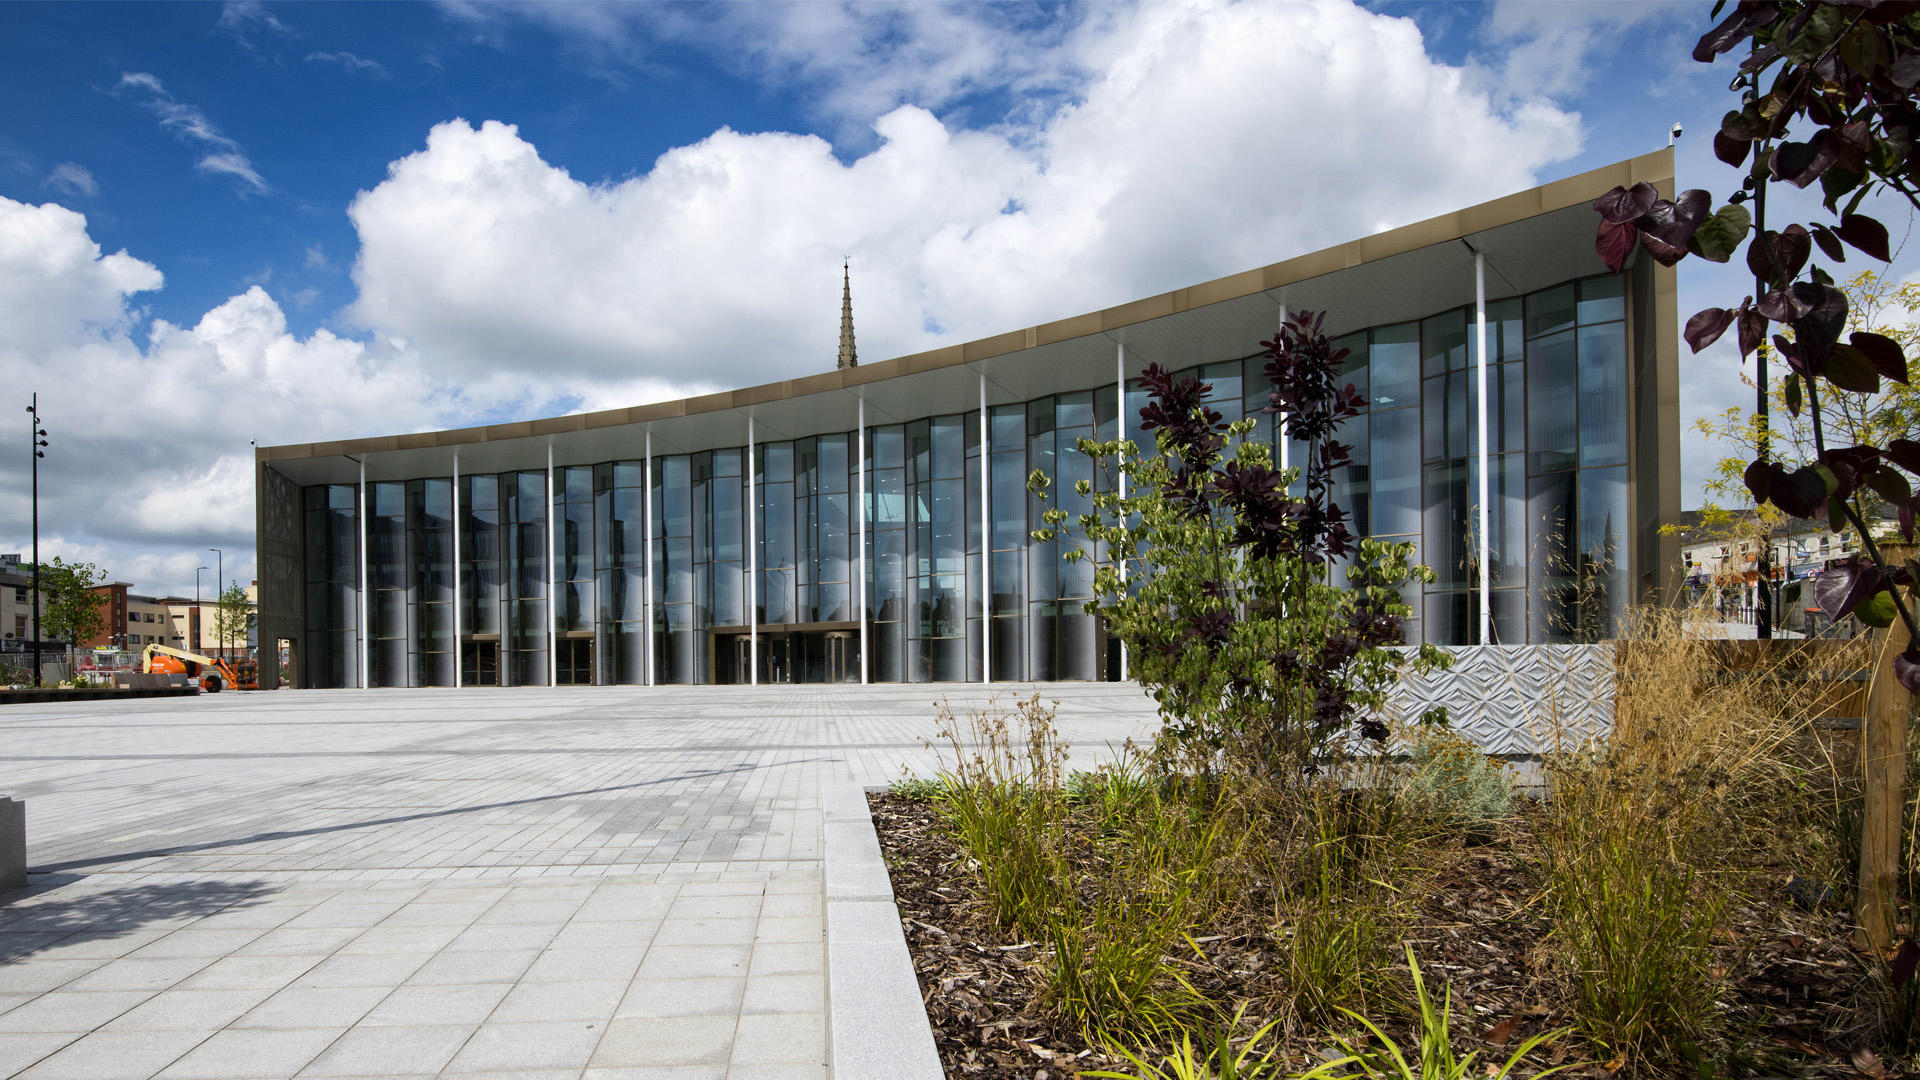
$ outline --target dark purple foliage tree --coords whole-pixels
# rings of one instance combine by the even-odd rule
[[[1246,770],[1286,781],[1311,773],[1348,733],[1378,742],[1388,734],[1376,711],[1399,666],[1409,661],[1423,667],[1445,662],[1430,646],[1410,655],[1385,647],[1403,642],[1406,607],[1397,588],[1431,572],[1409,564],[1411,545],[1356,540],[1334,495],[1338,471],[1348,466],[1352,447],[1338,440],[1341,424],[1361,412],[1365,399],[1339,376],[1348,353],[1330,344],[1322,317],[1303,312],[1291,317],[1267,348],[1268,415],[1278,413],[1284,433],[1307,448],[1307,460],[1290,469],[1276,469],[1269,446],[1248,438],[1255,421],[1230,425],[1207,402],[1211,385],[1152,365],[1141,377],[1150,399],[1141,412],[1141,429],[1156,438],[1156,453],[1137,455],[1131,444],[1082,442],[1079,448],[1129,480],[1131,491],[1081,489],[1095,510],[1070,523],[1066,511],[1050,509],[1038,540],[1076,524],[1088,542],[1068,559],[1103,556],[1087,611],[1099,615],[1130,650],[1132,674],[1155,695],[1163,713],[1162,750],[1188,765]],[[1340,562],[1350,563],[1345,589],[1331,580]],[[1036,471],[1029,486],[1044,498],[1048,479]]]
[[[1866,523],[1862,495],[1869,492],[1896,509],[1901,533],[1911,544],[1919,501],[1909,476],[1920,475],[1920,442],[1894,440],[1887,446],[1828,446],[1821,416],[1821,395],[1878,392],[1882,378],[1907,383],[1909,365],[1899,344],[1880,334],[1856,331],[1844,337],[1848,300],[1813,255],[1844,263],[1850,251],[1886,263],[1890,258],[1888,229],[1859,210],[1870,193],[1895,193],[1920,207],[1920,8],[1908,3],[1742,1],[1697,43],[1692,56],[1703,63],[1741,55],[1734,87],[1742,92],[1740,108],[1727,112],[1713,139],[1716,156],[1744,173],[1740,186],[1717,211],[1710,193],[1695,188],[1666,200],[1648,183],[1613,190],[1593,204],[1601,217],[1595,248],[1612,271],[1620,271],[1637,248],[1668,267],[1690,255],[1725,264],[1744,246],[1755,289],[1735,306],[1706,308],[1688,319],[1683,336],[1696,354],[1733,329],[1742,357],[1776,350],[1789,367],[1784,397],[1790,411],[1809,410],[1816,445],[1813,460],[1792,465],[1770,460],[1764,445],[1744,477],[1756,501],[1858,533],[1866,555],[1819,577],[1814,596],[1831,618],[1853,614],[1882,627],[1898,617],[1920,642],[1908,594],[1920,577],[1920,561],[1891,564]],[[1829,220],[1768,229],[1764,215],[1768,187],[1777,183],[1819,188]],[[1897,659],[1894,670],[1909,691],[1920,691],[1920,644]]]

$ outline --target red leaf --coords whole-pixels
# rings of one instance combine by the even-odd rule
[[[1849,335],[1849,342],[1867,356],[1882,377],[1904,384],[1908,382],[1908,366],[1901,347],[1896,341],[1883,335],[1867,331],[1855,331]]]
[[[1767,319],[1751,307],[1751,298],[1743,302],[1737,318],[1739,347],[1743,359],[1755,352],[1766,337]]]
[[[1632,190],[1618,186],[1593,202],[1593,208],[1601,214],[1604,221],[1613,224],[1632,222],[1648,212],[1658,200],[1657,190],[1649,183],[1643,181],[1635,184]]]
[[[1843,216],[1842,221],[1836,232],[1846,242],[1866,254],[1883,262],[1890,261],[1889,235],[1886,227],[1874,219],[1862,214],[1848,213]]]
[[[1920,442],[1903,439],[1894,439],[1886,446],[1886,457],[1895,464],[1910,472],[1920,475]]]
[[[1703,189],[1689,189],[1684,191],[1673,201],[1659,200],[1635,222],[1644,235],[1652,235],[1671,247],[1684,247],[1701,224],[1711,212],[1711,195]]]
[[[1725,131],[1715,132],[1713,139],[1713,147],[1716,158],[1731,166],[1738,167],[1743,165],[1752,147],[1752,141],[1731,137]]]
[[[1695,354],[1699,352],[1721,337],[1734,320],[1735,312],[1724,308],[1709,308],[1695,314],[1688,322],[1683,336]]]
[[[1903,939],[1891,963],[1890,980],[1896,988],[1903,986],[1912,979],[1916,966],[1920,966],[1920,945],[1910,938]],[[1920,659],[1920,648],[1909,647],[1896,661],[1906,659],[1911,663]]]
[[[1641,245],[1660,265],[1670,267],[1675,265],[1688,253],[1683,246],[1675,246],[1654,236],[1650,233],[1642,232],[1640,236]]]
[[[1621,271],[1633,249],[1639,231],[1629,222],[1623,223],[1608,222],[1603,220],[1599,227],[1596,243],[1596,251],[1611,272],[1616,273]]]

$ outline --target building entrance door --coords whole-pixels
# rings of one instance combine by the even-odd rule
[[[747,674],[752,671],[751,640],[748,635],[743,634],[734,637],[733,664],[729,678],[724,681],[735,683],[745,683],[749,681]]]
[[[857,666],[858,646],[856,635],[845,631],[836,631],[825,634],[826,658],[826,681],[832,683],[858,682]]]
[[[558,685],[593,685],[593,641],[591,637],[574,638],[562,638],[557,642],[558,648],[556,659]]]
[[[761,664],[760,682],[774,684],[792,683],[794,679],[793,653],[791,636],[787,634],[765,634],[760,637],[759,647]]]
[[[499,686],[499,641],[468,641],[462,643],[461,656],[461,686]]]

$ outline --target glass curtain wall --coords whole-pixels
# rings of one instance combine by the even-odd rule
[[[502,493],[506,499],[504,560],[506,571],[508,621],[503,674],[505,685],[545,685],[549,684],[547,547],[547,479],[544,470],[505,474],[502,478]]]
[[[993,676],[998,680],[1024,680],[1029,678],[1027,631],[1027,475],[1026,405],[1005,405],[990,408],[990,561]]]
[[[1620,279],[1595,277],[1529,295],[1525,310],[1527,365],[1527,501],[1530,595],[1529,639],[1537,641],[1597,640],[1616,628],[1630,594],[1625,551],[1628,517],[1625,303]]]
[[[869,662],[869,677],[876,682],[907,682],[907,622],[908,614],[907,575],[907,522],[906,425],[883,425],[868,428],[868,560],[870,579],[868,592],[869,646],[873,654]]]
[[[406,484],[401,482],[379,482],[366,485],[371,509],[368,525],[368,572],[371,582],[370,605],[371,642],[369,653],[371,687],[408,687],[408,667],[410,596],[407,553]]]
[[[701,681],[695,639],[698,634],[694,612],[693,513],[692,455],[656,457],[653,485],[654,617],[654,667],[657,683],[689,684]]]
[[[305,667],[312,686],[324,687],[350,687],[359,685],[359,561],[357,489],[354,485],[321,485],[303,490],[305,551],[306,623]]]
[[[740,448],[714,450],[708,455],[707,476],[702,492],[708,525],[702,534],[702,544],[697,553],[696,579],[703,583],[699,589],[702,626],[745,626],[746,569],[743,452]],[[710,661],[717,681],[746,681],[745,673],[716,655]]]
[[[1111,482],[1075,444],[1118,435],[1120,403],[1112,385],[989,408],[989,447],[980,446],[980,413],[955,413],[867,429],[867,506],[855,508],[856,434],[832,433],[755,446],[755,486],[748,491],[743,446],[654,458],[652,478],[652,581],[648,580],[647,468],[636,459],[557,469],[551,496],[545,469],[460,477],[457,521],[449,477],[369,482],[364,516],[356,484],[304,488],[307,665],[319,685],[356,686],[361,679],[361,544],[366,545],[368,681],[374,686],[443,685],[466,685],[545,685],[558,667],[561,682],[689,683],[748,679],[743,633],[752,619],[763,627],[760,681],[859,680],[858,625],[867,621],[870,677],[877,682],[978,681],[989,634],[996,680],[1117,678],[1118,650],[1083,608],[1101,552],[1070,566],[1062,556],[1083,538],[1029,539],[1049,505],[1076,516],[1090,508],[1079,482],[1101,491]],[[1489,304],[1489,546],[1494,640],[1505,643],[1592,640],[1613,633],[1629,598],[1626,304],[1620,281],[1600,276]],[[1354,448],[1333,489],[1357,535],[1410,542],[1439,576],[1430,587],[1409,589],[1409,640],[1461,645],[1477,640],[1479,611],[1477,335],[1471,308],[1346,334],[1345,375],[1368,403],[1336,436]],[[1257,355],[1187,369],[1212,387],[1208,401],[1229,421],[1253,417],[1252,439],[1275,445],[1281,417],[1269,412],[1264,357]],[[867,610],[855,611],[857,511],[866,513]],[[1147,397],[1133,380],[1125,391],[1128,437],[1147,443],[1135,420]],[[755,611],[746,607],[749,542],[759,561]],[[1044,503],[1025,492],[1033,468],[1053,478]],[[1305,467],[1306,449],[1289,443],[1288,463]],[[451,564],[455,528],[460,556],[457,598]],[[453,642],[453,604],[459,604],[461,641]],[[992,571],[982,619],[983,566]],[[746,533],[750,497],[759,534]]]
[[[437,478],[407,481],[407,548],[410,560],[411,605],[409,614],[412,631],[410,647],[411,686],[454,686],[455,650],[453,638],[452,521],[452,480]]]
[[[1089,541],[1078,534],[1028,542],[1029,678],[1040,679],[1085,680],[1101,679],[1105,666],[1097,619],[1081,610],[1091,595],[1095,566]],[[1095,477],[1092,459],[1075,448],[1080,439],[1096,437],[1094,391],[1082,391],[1038,399],[1027,404],[1029,468],[1042,470],[1053,479],[1045,500],[1029,496],[1028,529],[1040,529],[1048,506],[1057,506],[1071,517],[1090,512],[1092,499],[1077,490],[1084,480],[1090,487]],[[1084,550],[1090,557],[1069,564],[1064,557],[1068,550]]]
[[[500,685],[503,612],[506,603],[502,559],[504,549],[499,477],[491,475],[461,476],[459,527],[460,556],[461,685]]]
[[[967,678],[969,645],[966,603],[968,592],[967,535],[968,510],[966,477],[968,416],[948,415],[906,425],[910,490],[908,503],[911,520],[913,615],[909,625],[909,681],[963,681]]]
[[[594,597],[596,567],[593,469],[589,466],[570,466],[554,470],[555,557],[554,600],[557,681],[565,686],[594,683],[594,649],[597,614]]]
[[[620,461],[594,466],[594,542],[597,681],[607,684],[638,684],[646,682],[648,630],[645,620],[645,461]]]

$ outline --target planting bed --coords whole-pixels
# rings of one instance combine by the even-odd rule
[[[1041,944],[1012,938],[995,926],[975,891],[975,879],[932,801],[877,793],[870,803],[942,1061],[950,1078],[1057,1080],[1090,1069],[1129,1069],[1125,1062],[1089,1045],[1072,1024],[1051,1017],[1040,995]],[[1749,883],[1752,901],[1734,910],[1715,948],[1729,1016],[1728,1072],[1747,1075],[1898,1076],[1892,1064],[1861,1045],[1856,1031],[1866,965],[1848,944],[1851,921],[1824,890],[1787,879],[1785,873]],[[1406,936],[1437,1000],[1451,986],[1455,1043],[1461,1052],[1481,1048],[1498,1063],[1529,1035],[1569,1023],[1568,987],[1551,973],[1537,873],[1525,850],[1532,831],[1524,817],[1487,844],[1436,849],[1416,922]],[[1199,927],[1181,967],[1185,976],[1213,1002],[1247,1003],[1249,1019],[1263,1020],[1288,993],[1284,964],[1265,920],[1243,915],[1239,924]],[[1292,1068],[1305,1068],[1343,1032],[1292,1032],[1280,1042]],[[1536,1054],[1517,1075],[1594,1056],[1591,1047],[1570,1037]],[[1418,1043],[1407,1017],[1382,1008],[1372,1018],[1405,1047]],[[1607,1062],[1580,1063],[1563,1075],[1608,1076]]]

